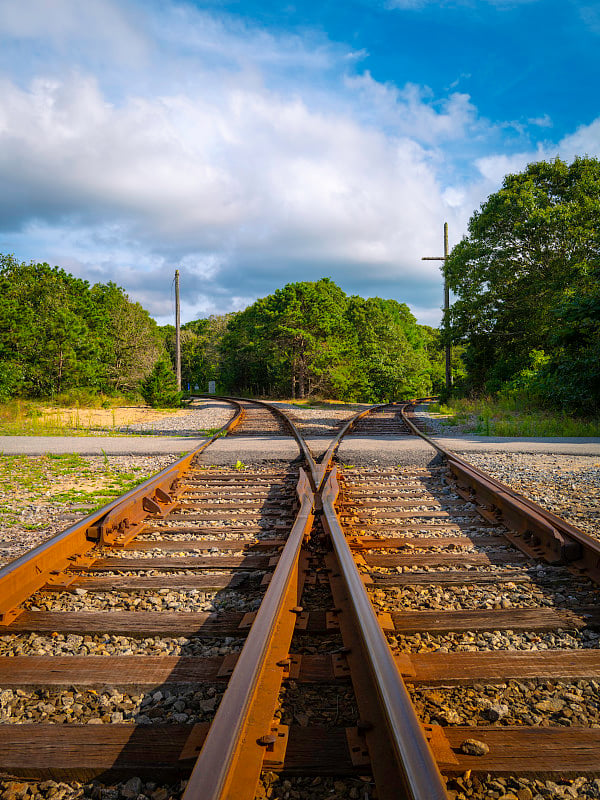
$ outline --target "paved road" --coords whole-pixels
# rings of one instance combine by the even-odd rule
[[[176,436],[102,437],[44,437],[0,436],[0,452],[4,454],[19,454],[38,455],[46,453],[62,454],[75,452],[88,455],[117,454],[156,454],[189,452],[202,444],[206,439]],[[552,453],[559,455],[588,455],[600,457],[600,438],[509,438],[462,435],[450,437],[434,437],[444,446],[461,453],[475,452]],[[370,437],[352,436],[342,441],[339,451],[340,459],[347,464],[374,458],[384,464],[401,463],[415,457],[427,464],[435,453],[427,443],[416,437],[400,437],[384,436]],[[298,447],[291,439],[276,437],[242,437],[234,436],[217,440],[208,450],[203,458],[206,463],[225,464],[240,461],[283,459],[294,458],[298,453]],[[324,452],[329,443],[329,438],[309,438],[307,440],[316,456]]]
[[[105,452],[110,455],[155,454],[188,452],[200,446],[207,439],[176,436],[161,437],[153,436],[123,437],[83,436],[79,437],[57,436],[0,436],[0,453],[7,455],[19,454],[40,455],[48,453],[59,454],[78,453],[84,455],[101,455]]]

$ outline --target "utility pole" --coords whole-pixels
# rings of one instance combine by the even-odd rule
[[[448,336],[448,316],[450,304],[449,301],[449,288],[446,276],[445,267],[445,262],[449,256],[448,235],[448,223],[444,222],[444,257],[422,257],[422,260],[435,260],[444,262],[444,267],[443,271],[444,279],[444,324],[446,336]],[[451,361],[451,347],[447,338],[445,349],[445,368],[446,390],[450,392],[452,384]]]
[[[181,391],[181,353],[180,330],[180,305],[179,282],[179,270],[175,270],[175,314],[176,318],[175,331],[176,367],[176,377],[178,390]]]

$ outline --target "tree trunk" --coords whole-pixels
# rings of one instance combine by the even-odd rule
[[[59,352],[58,375],[57,394],[60,394],[61,388],[62,379],[63,359],[63,352],[61,347]]]
[[[305,365],[304,360],[305,359],[301,358],[299,363],[298,376],[299,396],[300,400],[305,398]]]

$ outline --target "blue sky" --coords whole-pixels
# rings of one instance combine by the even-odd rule
[[[114,280],[162,322],[172,321],[172,271],[181,269],[183,320],[238,309],[289,281],[332,277],[346,292],[390,297],[407,302],[421,323],[438,324],[441,299],[439,265],[420,256],[440,254],[443,221],[449,221],[451,245],[463,237],[471,213],[501,184],[503,176],[541,158],[600,155],[600,3],[596,0],[325,0],[321,2],[114,0],[1,0],[0,5],[0,252],[56,264],[91,282]]]

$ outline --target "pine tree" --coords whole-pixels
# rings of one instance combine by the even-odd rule
[[[153,370],[140,384],[140,391],[144,399],[150,406],[164,408],[179,407],[181,404],[181,392],[178,391],[176,378],[169,363],[164,358],[155,363]]]

